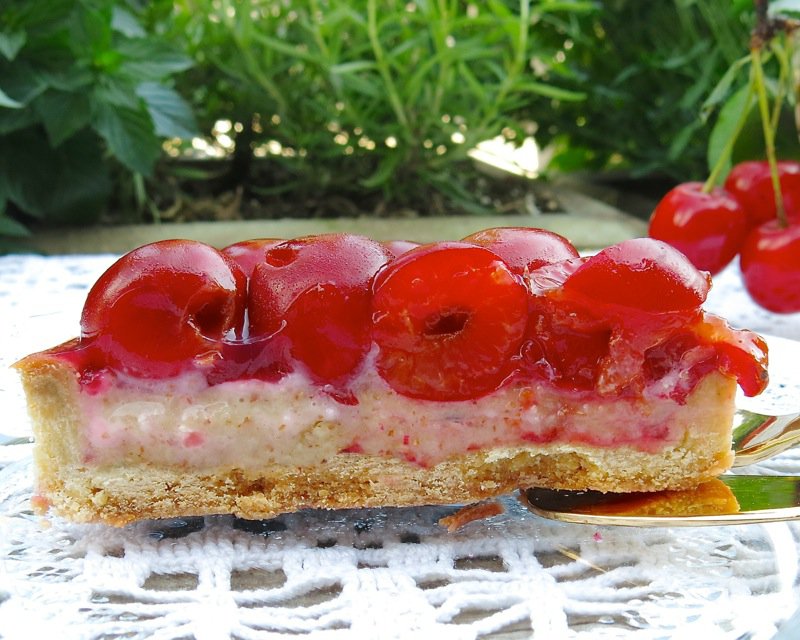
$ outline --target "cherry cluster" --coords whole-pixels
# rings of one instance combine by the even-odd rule
[[[649,238],[628,240],[583,259],[564,237],[536,228],[496,228],[475,233],[459,241],[420,245],[405,241],[381,242],[353,234],[329,234],[288,240],[256,239],[219,249],[191,240],[168,240],[140,247],[120,258],[97,282],[88,295],[81,318],[80,367],[86,373],[109,368],[139,378],[169,378],[190,369],[203,372],[211,384],[242,379],[278,380],[296,369],[344,403],[353,401],[348,388],[373,349],[377,373],[397,392],[410,397],[441,401],[468,400],[489,393],[516,375],[544,379],[572,389],[621,388],[644,369],[657,377],[664,350],[654,346],[683,330],[681,349],[690,349],[702,342],[733,346],[715,348],[708,365],[738,377],[745,391],[756,392],[763,382],[764,345],[752,333],[731,338],[729,328],[704,322],[700,308],[711,280],[669,244]]]
[[[664,196],[655,209],[650,220],[649,235],[666,242],[683,252],[697,268],[716,274],[726,266],[738,255],[745,288],[756,303],[773,312],[788,313],[800,311],[800,161],[779,161],[777,165],[784,215],[778,215],[771,171],[767,161],[746,161],[734,166],[722,187],[708,188],[700,182],[681,183]]]

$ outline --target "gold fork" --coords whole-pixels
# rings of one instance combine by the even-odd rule
[[[535,488],[520,491],[520,501],[535,514],[551,519],[574,523],[601,525],[644,526],[695,526],[770,522],[800,518],[800,476],[775,476],[728,474],[691,490],[648,493],[617,494],[592,491],[565,491]],[[800,441],[800,413],[772,416],[739,409],[736,413],[733,433],[734,467],[742,467],[766,460],[784,451]]]

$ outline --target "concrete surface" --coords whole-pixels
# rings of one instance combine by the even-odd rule
[[[581,193],[572,186],[554,189],[566,213],[530,215],[462,216],[417,218],[355,218],[256,220],[252,221],[172,223],[120,226],[103,226],[75,229],[63,229],[39,233],[25,242],[29,249],[45,254],[106,253],[123,253],[143,244],[167,238],[181,238],[198,240],[220,247],[245,239],[263,237],[290,238],[326,232],[350,232],[363,234],[379,240],[404,239],[420,242],[459,239],[481,229],[500,226],[528,226],[546,228],[567,237],[580,249],[597,249],[628,238],[647,235],[645,222],[599,200]]]

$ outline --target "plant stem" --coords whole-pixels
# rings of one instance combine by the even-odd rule
[[[403,128],[404,137],[406,141],[410,141],[412,137],[409,123],[403,106],[392,78],[390,69],[386,61],[385,54],[379,37],[377,23],[377,10],[375,0],[369,0],[368,5],[368,32],[369,38],[380,74],[384,82],[387,93],[394,112],[400,124]]]
[[[317,0],[311,0],[309,14],[309,22],[311,26],[313,37],[322,56],[323,56],[326,65],[325,70],[326,74],[328,73],[330,57],[330,53],[324,38],[321,33],[317,17],[321,13],[318,4]]]
[[[521,73],[525,66],[526,62],[529,28],[530,30],[530,4],[529,0],[520,1],[520,14],[517,45],[515,53],[515,70],[516,74]]]
[[[431,113],[434,118],[438,118],[441,114],[441,105],[446,84],[446,78],[449,71],[449,61],[443,56],[439,64],[438,75],[438,79],[432,103]],[[446,40],[450,26],[449,13],[446,2],[440,0],[438,10],[439,14],[438,19],[439,23],[435,29],[438,32],[434,38],[437,43],[437,49],[447,48]]]
[[[787,55],[792,72],[789,82],[794,100],[794,107],[795,125],[800,139],[800,48],[796,47],[796,40],[800,39],[800,31],[795,31],[787,34]]]
[[[790,86],[791,66],[789,55],[787,49],[773,48],[773,53],[777,59],[779,64],[779,75],[777,83],[777,90],[770,121],[771,131],[777,131],[780,120],[784,100],[787,94],[787,90]]]
[[[754,72],[751,70],[747,87],[747,93],[734,129],[725,144],[720,155],[702,188],[702,192],[709,194],[718,183],[722,173],[729,163],[733,150],[735,144],[743,128],[746,123],[754,93]]]
[[[491,104],[488,111],[483,116],[478,127],[479,131],[487,130],[497,116],[499,107],[503,102],[525,69],[528,43],[528,33],[531,21],[530,8],[530,0],[520,0],[519,4],[520,10],[516,40],[511,44],[514,48],[514,56]]]
[[[762,122],[767,160],[769,165],[775,199],[777,219],[781,227],[787,227],[787,221],[778,172],[777,162],[774,142],[775,132],[771,125],[771,120],[761,58],[761,50],[759,46],[754,46],[751,51],[758,102]]]

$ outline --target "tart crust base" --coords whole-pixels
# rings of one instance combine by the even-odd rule
[[[38,512],[52,511],[71,520],[81,522],[100,522],[120,526],[141,519],[227,514],[255,520],[307,508],[327,509],[469,503],[527,487],[624,492],[691,488],[726,471],[732,463],[731,436],[736,380],[718,373],[710,374],[698,385],[674,416],[684,435],[678,443],[653,454],[630,447],[600,447],[562,442],[505,447],[466,453],[425,468],[399,459],[344,452],[314,466],[271,465],[260,468],[191,469],[140,462],[110,466],[93,466],[82,461],[80,442],[83,423],[78,401],[78,387],[72,369],[51,359],[31,357],[19,363],[36,441],[34,456],[36,475],[34,507]]]

